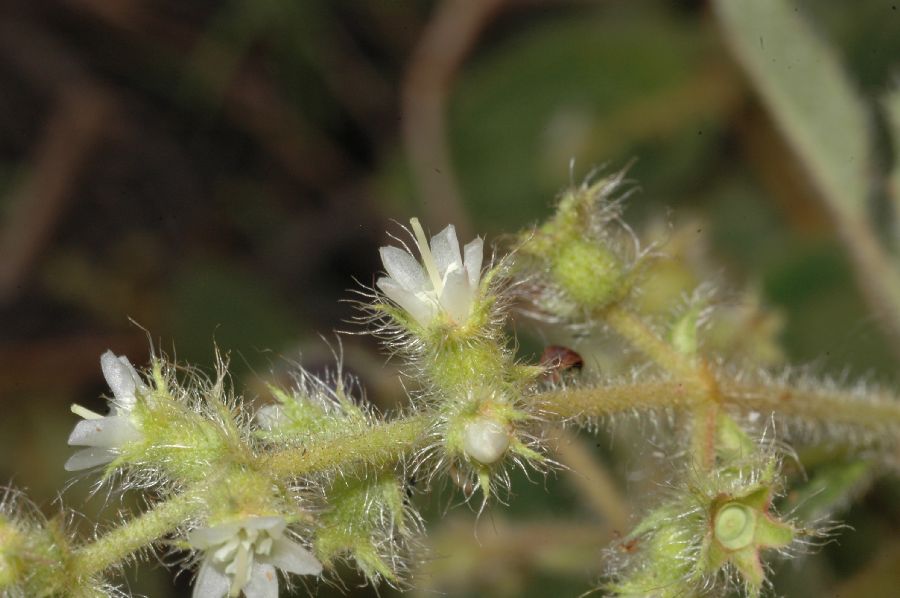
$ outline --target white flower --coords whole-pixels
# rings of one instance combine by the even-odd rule
[[[283,536],[287,524],[283,518],[276,516],[264,517],[252,517],[207,528],[196,529],[189,534],[188,542],[192,547],[205,551],[206,555],[201,565],[194,587],[193,598],[208,598],[237,597],[242,591],[247,598],[278,598],[278,581],[275,568],[300,575],[320,575],[323,566],[308,550]]]
[[[415,217],[411,222],[422,263],[421,265],[408,251],[391,246],[381,247],[380,253],[385,268],[389,276],[380,278],[376,283],[386,296],[408,312],[420,325],[427,326],[442,311],[456,324],[463,324],[470,315],[479,287],[483,254],[483,239],[477,238],[466,245],[461,253],[454,226],[450,225],[433,237],[429,246],[423,230]]]
[[[90,447],[78,451],[65,463],[66,471],[75,471],[92,467],[113,461],[118,455],[118,448],[127,443],[139,440],[141,435],[131,420],[130,413],[137,400],[137,394],[147,393],[147,389],[137,372],[125,356],[115,356],[110,350],[101,355],[101,368],[114,397],[110,402],[110,415],[102,416],[77,404],[72,406],[72,411],[85,419],[75,426],[68,440],[68,445]]]
[[[483,417],[479,417],[467,424],[464,430],[463,441],[463,449],[467,455],[483,464],[488,465],[498,461],[506,452],[510,444],[510,437],[508,431],[497,421]]]
[[[283,409],[280,405],[267,405],[260,408],[256,414],[256,419],[259,426],[266,431],[272,431],[288,422],[288,419]]]

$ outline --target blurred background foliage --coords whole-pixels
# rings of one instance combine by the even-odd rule
[[[897,384],[896,361],[854,284],[851,267],[815,192],[732,56],[705,1],[619,0],[348,1],[300,0],[7,0],[0,7],[0,479],[24,487],[48,514],[58,510],[57,493],[69,481],[63,470],[72,401],[99,409],[104,389],[97,358],[107,347],[144,363],[151,344],[189,364],[211,365],[214,343],[230,354],[235,385],[251,400],[266,401],[263,380],[286,375],[297,360],[316,372],[331,364],[331,329],[358,331],[348,289],[371,283],[379,267],[377,247],[411,215],[422,215],[434,231],[451,219],[466,233],[496,238],[544,218],[559,190],[597,168],[618,169],[636,159],[629,173],[639,186],[626,215],[635,228],[688,226],[694,243],[708,247],[717,282],[750,289],[784,321],[780,339],[790,363],[813,364],[820,373]],[[517,479],[511,509],[495,508],[478,523],[465,507],[440,518],[448,496],[418,497],[431,518],[431,555],[417,586],[462,595],[579,595],[602,571],[600,549],[626,529],[593,510],[576,476],[561,474],[536,485]],[[900,489],[894,480],[864,490],[845,518],[857,530],[816,556],[779,568],[776,588],[788,596],[877,595],[898,585]],[[889,0],[800,0],[791,3],[833,47],[876,115],[879,98],[894,85],[900,56],[900,9]],[[345,367],[362,378],[370,399],[386,409],[405,399],[394,372],[370,339],[344,337]],[[623,477],[636,463],[610,456],[628,435],[603,430],[572,445],[614,489],[638,482]],[[89,496],[89,480],[68,485],[62,499],[87,515],[79,526],[89,534],[94,520],[137,508],[135,500]],[[160,566],[127,570],[131,590],[151,596],[188,596],[190,576],[173,577]],[[522,327],[523,356],[538,354],[549,333]],[[893,153],[880,116],[876,121],[883,170]],[[737,304],[749,299],[725,288],[725,297]],[[373,594],[351,578],[350,593]],[[885,210],[885,191],[874,210]]]

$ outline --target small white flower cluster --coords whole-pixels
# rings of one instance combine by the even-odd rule
[[[139,395],[145,395],[149,390],[127,358],[108,351],[101,356],[101,368],[114,397],[110,402],[110,415],[103,416],[77,404],[72,406],[72,411],[84,419],[75,426],[68,440],[68,445],[89,447],[80,450],[73,454],[64,466],[67,471],[75,471],[91,468],[113,461],[119,454],[119,450],[123,445],[140,440],[141,435],[130,416]]]
[[[193,548],[205,551],[205,557],[199,570],[193,591],[192,598],[209,598],[238,597],[242,591],[247,598],[277,598],[279,589],[276,568],[286,573],[318,576],[322,571],[322,565],[308,550],[284,536],[287,521],[278,516],[248,518],[192,531],[188,537],[188,542]]]
[[[464,324],[471,314],[479,288],[483,255],[483,239],[477,238],[466,245],[461,252],[454,225],[449,225],[431,239],[430,246],[418,220],[414,218],[411,222],[422,264],[407,250],[391,246],[381,247],[380,253],[385,268],[389,276],[379,278],[376,284],[386,296],[406,311],[421,325],[427,327],[441,314],[445,314],[454,324]]]

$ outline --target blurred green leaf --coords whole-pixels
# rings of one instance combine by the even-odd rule
[[[804,522],[811,522],[826,516],[847,505],[871,480],[872,469],[871,464],[861,461],[827,463],[817,468],[804,485],[792,490],[786,502],[788,509],[795,507],[792,515]]]
[[[170,316],[172,320],[171,332],[177,343],[175,347],[179,360],[197,363],[213,363],[213,349],[215,344],[225,351],[236,351],[252,363],[261,352],[268,349],[277,350],[298,336],[299,325],[297,316],[263,278],[228,264],[215,262],[195,262],[184,267],[174,284]],[[244,370],[244,359],[234,359],[232,372]]]
[[[622,135],[618,124],[622,111],[680,88],[693,80],[697,67],[705,58],[708,38],[699,24],[667,17],[604,12],[573,19],[544,20],[527,32],[504,40],[467,68],[454,92],[450,118],[450,137],[464,195],[475,219],[499,229],[529,223],[543,215],[551,199],[568,180],[570,159],[577,159],[575,174],[578,179],[595,166],[605,164],[618,169],[635,155],[635,142],[651,139],[658,146],[660,136],[683,130],[685,135],[675,135],[677,149],[654,160],[651,144],[641,148],[636,176],[646,183],[644,176],[660,176],[656,168],[684,168],[684,156],[695,156],[715,139],[712,122],[700,127],[688,120],[638,135]],[[664,113],[672,104],[662,102],[650,107]],[[698,135],[698,128],[706,128],[707,136]]]
[[[865,218],[866,201],[870,188],[870,157],[869,116],[863,103],[831,48],[814,32],[792,4],[781,0],[717,0],[715,6],[729,42],[779,126],[808,169],[812,178],[832,210],[842,217],[860,221]]]
[[[893,202],[895,223],[895,232],[900,233],[900,84],[887,95],[883,98],[883,105],[888,127],[888,131],[893,147],[893,162],[888,182],[889,190]]]

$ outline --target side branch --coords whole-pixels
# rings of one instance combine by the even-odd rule
[[[887,427],[900,428],[900,399],[895,395],[885,392],[865,393],[826,387],[816,388],[810,384],[798,383],[780,383],[776,381],[764,381],[760,382],[724,379],[719,382],[723,401],[746,412],[775,412],[783,416],[800,418],[813,423],[858,426],[866,429],[877,430]]]
[[[262,467],[277,477],[290,478],[357,465],[382,466],[396,461],[405,454],[414,450],[424,441],[431,419],[424,414],[384,423],[369,429],[363,433],[355,433],[335,438],[315,446],[279,450],[265,457]]]
[[[782,416],[799,418],[813,424],[855,426],[875,433],[900,430],[900,401],[893,395],[814,387],[810,384],[763,381],[744,381],[723,377],[718,380],[719,404],[745,412],[776,413]],[[363,433],[353,432],[310,447],[285,449],[259,455],[258,466],[280,478],[292,478],[356,466],[386,467],[412,453],[426,442],[432,418],[426,413],[380,424]],[[706,400],[697,394],[695,384],[679,381],[655,381],[556,390],[528,397],[527,401],[553,419],[576,420],[608,416],[618,413],[664,409],[691,410]],[[72,556],[71,573],[78,577],[94,576],[175,530],[186,521],[198,515],[204,507],[196,492],[187,492],[160,503],[147,512],[92,542],[79,547]]]
[[[658,336],[646,323],[632,313],[616,305],[612,305],[603,311],[603,317],[606,323],[617,333],[652,360],[664,370],[686,382],[697,385],[703,390],[708,390],[708,381],[701,376],[701,372],[691,359],[677,350]]]
[[[159,503],[146,512],[95,540],[78,548],[73,554],[70,569],[73,575],[82,578],[97,574],[119,563],[141,549],[149,545],[170,533],[202,510],[205,505],[192,493],[184,493]]]
[[[588,388],[577,388],[547,392],[536,396],[532,399],[546,412],[561,419],[601,417],[618,413],[669,408],[684,408],[696,403],[696,395],[687,384],[676,381],[661,381],[663,382],[634,383]]]

